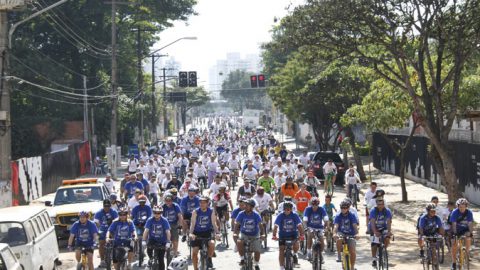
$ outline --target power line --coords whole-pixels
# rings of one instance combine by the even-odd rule
[[[85,89],[75,88],[70,87],[56,82],[50,79],[41,73],[28,66],[28,65],[12,54],[11,57],[16,61],[34,73],[38,75],[46,80],[51,83],[58,86],[69,90],[76,91],[82,91],[82,92],[86,90],[87,91],[95,90],[105,85],[107,83],[103,83],[98,85],[97,86]]]
[[[38,98],[44,99],[50,101],[57,102],[74,105],[82,105],[83,107],[84,103],[82,102],[72,102],[61,100],[49,98],[44,96],[36,95],[32,93],[24,91],[19,90],[21,89],[15,88],[14,89],[14,90],[23,94],[26,94],[33,97]],[[106,101],[100,101],[102,102],[93,103],[89,103],[89,105],[96,105],[106,103]]]

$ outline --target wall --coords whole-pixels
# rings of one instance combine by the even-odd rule
[[[480,189],[480,145],[466,142],[451,141],[454,151],[454,160],[456,173],[460,191],[463,192],[465,197],[476,204],[480,204],[480,196],[478,196]],[[444,185],[441,183],[440,178],[429,154],[430,142],[428,138],[421,136],[415,136],[406,152],[406,177],[441,191],[445,191]],[[394,153],[380,134],[374,132],[372,151],[374,165],[377,169],[397,175],[399,175],[400,160],[396,158]],[[396,135],[390,135],[388,136],[401,142],[405,142],[408,136]]]
[[[65,150],[56,152],[49,153],[36,157],[23,158],[13,161],[11,165],[12,171],[12,196],[13,198],[12,205],[23,205],[27,204],[31,201],[45,195],[56,191],[57,187],[61,185],[61,180],[75,178],[89,172],[91,159],[89,142],[70,144]]]

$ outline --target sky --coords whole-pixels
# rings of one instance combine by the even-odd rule
[[[244,56],[251,53],[260,53],[259,45],[269,41],[271,36],[269,32],[274,24],[274,17],[281,18],[289,12],[285,8],[290,5],[290,9],[304,1],[301,0],[198,0],[198,4],[194,8],[198,15],[190,17],[187,22],[175,22],[174,27],[167,29],[160,34],[160,41],[156,43],[152,49],[159,48],[181,37],[197,37],[197,40],[183,40],[166,48],[162,52],[174,57],[177,61],[181,62],[182,69],[186,71],[197,71],[199,84],[204,85],[208,88],[208,70],[220,59],[225,59],[228,52],[240,52]]]

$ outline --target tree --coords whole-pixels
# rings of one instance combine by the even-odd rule
[[[449,200],[454,200],[460,196],[453,159],[453,150],[448,138],[458,112],[462,82],[464,78],[466,67],[473,59],[472,55],[477,49],[480,39],[480,0],[470,0],[449,1],[443,0],[417,0],[407,1],[387,0],[383,1],[369,0],[362,1],[348,0],[307,0],[305,5],[298,7],[289,18],[295,18],[285,22],[289,27],[289,43],[319,46],[330,50],[334,57],[343,57],[347,59],[358,59],[368,66],[397,89],[407,94],[419,121],[431,141],[434,160],[439,173],[447,189]]]

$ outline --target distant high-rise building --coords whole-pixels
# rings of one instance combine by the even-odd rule
[[[258,54],[249,54],[242,58],[240,53],[236,52],[231,52],[226,55],[226,59],[217,60],[216,65],[211,67],[209,71],[209,85],[208,89],[210,93],[212,99],[220,99],[220,90],[222,89],[222,85],[223,81],[227,78],[229,73],[236,70],[243,70],[249,72],[258,73],[261,69],[261,63],[260,58]]]

